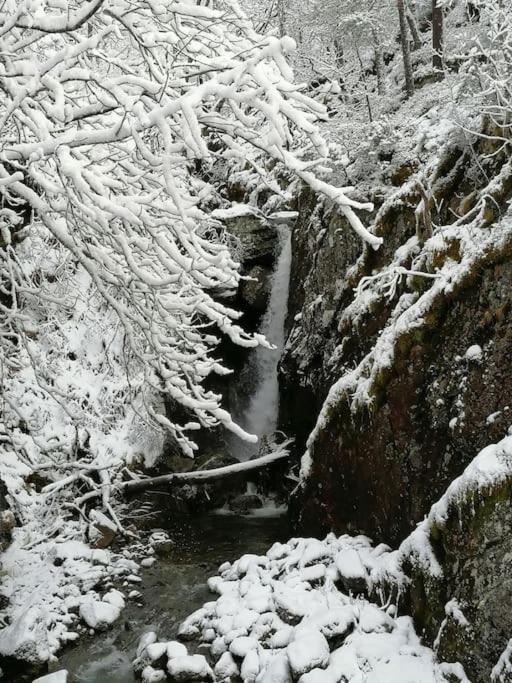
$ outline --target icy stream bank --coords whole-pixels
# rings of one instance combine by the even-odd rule
[[[176,636],[180,623],[195,609],[211,598],[206,581],[227,558],[234,559],[245,552],[264,552],[276,539],[285,540],[289,534],[285,517],[277,516],[243,517],[213,514],[200,517],[177,519],[170,525],[160,518],[157,525],[166,527],[175,544],[171,551],[141,573],[142,582],[129,590],[138,589],[141,597],[137,600],[128,600],[120,618],[108,631],[90,636],[84,635],[76,645],[62,652],[53,669],[67,669],[69,673],[68,683],[131,683],[136,680],[131,663],[135,657],[138,640],[145,631],[154,630],[161,636],[170,639]],[[6,680],[18,683],[30,683],[33,677],[29,673],[19,670],[10,672],[6,671]]]

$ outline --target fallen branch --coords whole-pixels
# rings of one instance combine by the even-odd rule
[[[183,473],[174,473],[132,481],[127,481],[120,485],[120,490],[133,492],[152,488],[161,484],[172,485],[203,483],[208,483],[223,478],[259,469],[274,462],[288,458],[290,453],[287,447],[292,441],[286,441],[277,450],[273,452],[255,459],[209,470],[200,470]]]

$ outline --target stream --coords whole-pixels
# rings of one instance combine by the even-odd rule
[[[206,585],[206,580],[216,573],[218,566],[227,560],[232,561],[246,553],[263,553],[276,541],[286,541],[290,534],[286,515],[278,513],[254,516],[241,516],[213,513],[208,515],[178,518],[174,516],[173,522],[165,525],[159,520],[159,528],[165,528],[176,544],[168,555],[162,557],[151,567],[142,571],[142,584],[134,586],[142,593],[143,607],[138,607],[133,601],[128,601],[121,617],[109,631],[81,638],[76,645],[62,652],[57,669],[66,668],[69,672],[68,683],[131,683],[136,681],[131,665],[139,639],[144,632],[154,630],[162,640],[174,639],[182,619],[213,598]]]

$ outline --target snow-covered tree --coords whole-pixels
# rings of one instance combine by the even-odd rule
[[[65,301],[45,289],[36,272],[29,272],[18,254],[17,241],[37,237],[82,275],[117,322],[128,376],[135,371],[143,376],[142,391],[166,394],[192,416],[183,424],[154,411],[149,401],[145,403],[149,417],[168,430],[188,455],[196,448],[188,432],[220,423],[248,439],[221,407],[221,397],[205,388],[204,381],[210,374],[229,372],[212,354],[221,333],[243,347],[266,343],[261,337],[248,335],[236,323],[238,314],[221,302],[218,294],[238,286],[238,267],[202,207],[212,188],[191,173],[192,163],[220,155],[244,159],[250,146],[323,192],[341,207],[354,229],[374,247],[380,242],[364,228],[354,209],[369,208],[314,176],[314,167],[321,165],[327,149],[313,122],[323,109],[292,85],[293,74],[285,59],[294,46],[291,38],[263,37],[256,33],[235,0],[219,0],[207,6],[193,2],[160,3],[150,0],[133,3],[128,0],[5,0],[0,21],[0,198],[1,255],[0,350],[4,379],[18,370],[20,350],[29,348],[34,331],[24,315],[24,305],[35,300],[52,312]]]

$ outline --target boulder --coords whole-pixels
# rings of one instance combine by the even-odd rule
[[[79,611],[81,617],[89,627],[98,630],[105,630],[110,626],[119,618],[121,611],[119,607],[108,602],[89,599],[81,603]]]
[[[240,296],[242,307],[249,309],[259,314],[263,314],[267,307],[269,299],[271,287],[272,268],[259,265],[255,265],[244,274],[252,279],[248,280],[243,280],[240,285]]]
[[[237,496],[229,502],[229,508],[234,512],[243,515],[254,509],[258,509],[263,507],[263,503],[260,497],[255,494],[245,493]]]
[[[273,261],[278,242],[278,233],[277,228],[269,223],[251,206],[242,204],[234,204],[228,209],[217,209],[212,212],[211,216],[222,222],[228,232],[235,237],[239,244],[240,253],[236,255],[246,267],[257,263],[271,265]]]

